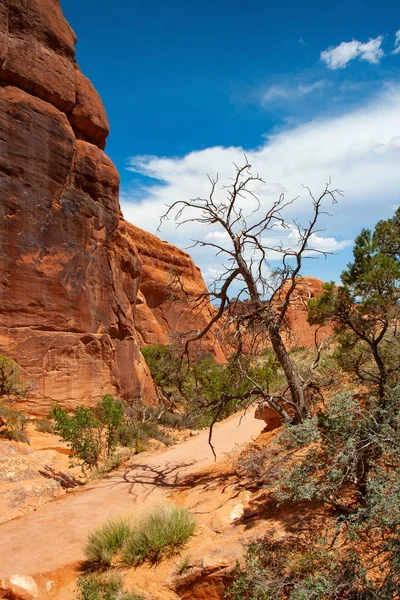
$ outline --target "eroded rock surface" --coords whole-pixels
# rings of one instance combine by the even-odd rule
[[[178,333],[202,331],[215,309],[206,301],[195,309],[179,291],[179,284],[171,296],[171,282],[177,279],[191,298],[207,291],[200,272],[188,254],[124,221],[119,208],[119,177],[113,162],[103,153],[109,128],[103,105],[91,82],[81,73],[75,59],[75,35],[63,16],[58,0],[0,0],[0,352],[16,360],[25,372],[25,379],[36,384],[25,408],[36,414],[45,414],[56,400],[71,409],[78,404],[93,405],[106,393],[139,397],[150,402],[157,401],[154,385],[139,349],[142,345],[170,343]],[[313,334],[307,324],[304,300],[300,298],[298,305],[289,310],[288,319],[295,333],[296,345],[311,345]],[[227,355],[215,334],[208,334],[198,347],[213,352],[219,361]]]
[[[0,352],[14,358],[25,371],[25,378],[35,382],[36,388],[29,401],[34,413],[45,413],[55,400],[70,408],[78,404],[92,405],[105,393],[116,393],[124,396],[141,393],[151,401],[155,396],[152,381],[140,355],[134,323],[135,303],[141,279],[142,266],[132,240],[125,235],[119,208],[119,176],[113,164],[103,151],[108,131],[108,122],[100,99],[90,82],[82,75],[75,60],[75,36],[63,16],[58,0],[0,0],[0,7],[0,281],[1,303],[0,328]]]
[[[136,328],[140,344],[167,344],[178,334],[193,333],[204,329],[214,314],[215,308],[208,302],[202,302],[196,307],[187,300],[198,298],[207,291],[201,272],[187,253],[147,232],[129,224],[124,224],[138,251],[143,269],[141,283],[136,305]],[[197,348],[212,352],[219,361],[225,360],[225,355],[216,330],[204,338]]]

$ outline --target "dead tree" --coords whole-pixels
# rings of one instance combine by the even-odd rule
[[[193,246],[213,248],[217,256],[224,256],[223,272],[217,277],[208,293],[189,300],[195,307],[210,301],[219,304],[215,314],[202,331],[188,334],[185,347],[186,352],[190,344],[201,339],[218,323],[225,322],[230,330],[234,327],[237,344],[236,354],[239,360],[243,350],[243,334],[267,336],[287,381],[287,389],[279,394],[263,394],[254,381],[254,394],[262,394],[264,400],[288,422],[295,424],[303,421],[309,414],[304,382],[285,345],[284,338],[287,325],[286,318],[287,312],[296,292],[304,258],[315,258],[318,253],[326,257],[327,253],[313,247],[313,236],[322,230],[316,228],[321,216],[327,213],[323,209],[324,199],[336,204],[336,196],[341,194],[340,190],[332,190],[329,182],[318,197],[314,197],[309,188],[305,188],[310,196],[313,216],[305,226],[296,221],[289,223],[284,216],[284,211],[298,199],[286,200],[283,194],[265,210],[253,188],[265,183],[259,175],[252,175],[251,165],[247,162],[241,167],[235,165],[236,173],[231,184],[222,188],[226,194],[225,200],[218,200],[218,178],[210,179],[211,191],[207,198],[197,198],[186,201],[180,200],[167,207],[167,211],[161,218],[160,225],[173,215],[178,227],[188,223],[196,223],[207,226],[218,226],[225,234],[227,245],[205,240],[194,240]],[[272,231],[295,232],[296,242],[293,247],[285,247],[282,241],[269,245],[265,240],[267,233]],[[245,312],[235,309],[243,298],[247,299]],[[272,252],[279,261],[279,267],[272,268],[270,258]],[[233,302],[231,293],[238,285],[240,290]],[[251,212],[244,207],[249,202],[256,206]],[[180,282],[180,292],[184,291]]]

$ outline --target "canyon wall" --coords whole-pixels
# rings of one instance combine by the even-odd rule
[[[171,282],[177,278],[192,298],[207,291],[200,272],[188,254],[124,221],[119,208],[119,176],[114,165],[104,152],[109,128],[102,102],[91,83],[81,72],[75,59],[75,35],[63,16],[58,0],[0,0],[0,352],[14,359],[21,366],[26,381],[33,382],[34,387],[23,407],[35,414],[45,414],[56,400],[71,409],[78,404],[93,406],[106,392],[125,397],[142,397],[148,402],[157,401],[154,385],[139,349],[143,345],[169,343],[178,333],[202,330],[215,309],[206,301],[197,307],[187,302],[178,287],[171,293]],[[311,340],[304,309],[299,305],[299,313],[292,316],[294,329],[300,332],[300,345]],[[213,351],[218,360],[224,360],[224,352],[217,338],[210,334],[201,342],[201,349]]]
[[[194,314],[186,304],[170,300],[168,288],[171,272],[178,273],[188,290],[194,293],[207,291],[200,272],[187,254],[126,222],[121,217],[119,203],[119,176],[113,163],[103,152],[109,130],[107,118],[100,98],[90,82],[80,71],[75,58],[75,35],[63,16],[58,0],[0,0],[0,352],[16,360],[34,387],[24,408],[42,414],[57,400],[70,409],[78,404],[94,405],[104,393],[144,397],[149,403],[157,398],[152,381],[138,347],[148,343],[166,343],[178,330],[201,329],[213,308],[207,304]],[[217,343],[215,352],[220,360],[224,357]],[[210,338],[204,343],[209,350],[214,343]]]
[[[120,223],[119,194],[119,177],[115,167],[103,151],[108,133],[108,123],[102,103],[92,85],[81,73],[75,60],[75,35],[63,17],[58,0],[0,0],[0,271],[0,351],[15,359],[24,370],[25,378],[36,383],[30,401],[32,412],[45,412],[55,400],[69,407],[79,404],[93,405],[105,393],[129,394],[143,392],[150,401],[154,394],[152,381],[139,351],[134,324],[135,304],[141,278],[142,267],[136,248]]]

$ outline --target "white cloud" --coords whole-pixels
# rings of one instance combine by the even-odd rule
[[[400,52],[400,29],[396,31],[395,36],[395,41],[393,54],[399,54]]]
[[[340,252],[364,226],[371,226],[379,219],[391,214],[391,207],[399,203],[400,176],[399,161],[400,117],[400,86],[391,86],[364,106],[339,117],[312,120],[306,124],[282,131],[264,141],[263,145],[255,149],[219,146],[192,152],[182,157],[169,158],[150,156],[133,157],[129,169],[154,178],[154,184],[139,188],[131,197],[126,192],[122,199],[122,209],[126,218],[146,230],[155,232],[166,204],[199,196],[206,197],[211,189],[205,173],[213,177],[218,173],[220,184],[216,192],[217,198],[224,199],[227,193],[222,188],[234,173],[233,163],[243,164],[245,152],[253,168],[268,184],[254,190],[259,196],[263,208],[267,208],[283,189],[287,200],[299,196],[298,200],[287,211],[287,217],[307,221],[310,209],[310,199],[302,184],[308,185],[316,195],[321,191],[328,178],[332,178],[333,186],[345,190],[345,197],[335,206],[328,204],[327,209],[333,216],[324,220],[323,227],[327,228],[326,234],[319,232],[314,241],[319,250]],[[206,229],[197,224],[190,223],[177,229],[172,218],[162,226],[162,237],[182,248],[189,246],[191,238],[223,241],[222,232]],[[210,269],[220,270],[220,264],[213,251],[201,247],[190,251],[196,263],[206,272]],[[245,207],[249,211],[255,207],[249,202]],[[286,234],[278,233],[283,241]]]
[[[377,154],[382,154],[391,153],[394,151],[400,151],[400,136],[394,136],[386,143],[384,143],[376,145],[374,149]]]
[[[323,79],[310,84],[302,83],[292,87],[284,85],[272,85],[264,94],[262,98],[262,103],[267,104],[274,101],[281,100],[297,99],[301,97],[306,96],[316,91],[324,88],[328,84]]]
[[[346,67],[349,62],[356,58],[369,62],[371,64],[378,64],[384,53],[381,47],[383,40],[383,36],[378,36],[377,38],[371,39],[367,42],[363,43],[357,40],[353,40],[350,42],[343,42],[335,47],[331,47],[321,53],[320,58],[331,69],[337,69]]]

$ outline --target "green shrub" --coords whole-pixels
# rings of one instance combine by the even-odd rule
[[[127,538],[132,534],[132,528],[128,518],[120,518],[118,519],[111,519],[104,524],[101,528],[89,533],[87,541],[84,549],[84,553],[89,562],[99,566],[110,566],[113,558],[122,547]]]
[[[124,418],[124,404],[110,395],[105,395],[94,410],[81,406],[77,407],[71,416],[67,411],[57,404],[52,409],[49,416],[55,421],[54,430],[70,447],[74,460],[81,464],[83,471],[87,468],[92,470],[97,467],[101,459],[106,455],[111,456],[115,450],[118,442],[117,437],[117,431]]]
[[[50,420],[44,419],[37,419],[35,423],[35,424],[37,431],[50,434],[54,433],[54,429],[53,425]]]
[[[5,423],[0,427],[0,437],[9,440],[20,442],[29,443],[29,439],[25,431],[25,428],[27,423],[27,419],[21,412],[14,409],[8,403],[0,402],[0,418],[1,423]]]
[[[162,554],[172,554],[181,548],[188,540],[194,532],[195,528],[195,522],[193,516],[185,509],[180,507],[170,506],[155,509],[149,513],[134,527],[133,531],[127,540],[123,552],[122,559],[125,565],[129,566],[140,563],[147,559],[153,561],[157,560]]]
[[[167,411],[158,417],[159,422],[182,428],[200,429],[206,427],[231,415],[248,404],[250,391],[253,387],[250,381],[256,381],[259,386],[268,392],[271,385],[277,380],[278,372],[275,358],[270,352],[255,361],[241,357],[240,363],[232,358],[225,364],[217,363],[214,357],[209,353],[204,352],[190,362],[181,356],[182,352],[172,346],[147,346],[142,351],[155,383],[159,386],[164,397],[169,398],[172,406],[180,406],[182,412],[178,413]]]
[[[376,595],[372,585],[368,580],[356,553],[349,550],[340,555],[333,549],[311,540],[307,543],[289,539],[278,541],[273,541],[266,538],[251,544],[246,551],[244,567],[237,566],[233,582],[226,594],[226,598],[233,600],[337,600],[341,599],[356,600],[388,600],[392,596]]]
[[[77,582],[78,590],[77,600],[144,600],[143,596],[128,592],[123,590],[123,580],[120,574],[116,573],[110,573],[108,574],[90,574],[80,577]]]
[[[72,458],[82,466],[82,471],[86,468],[92,469],[97,467],[103,450],[102,435],[102,425],[95,415],[90,409],[81,406],[76,408],[73,414],[69,415],[66,410],[59,405],[54,405],[49,416],[55,420],[54,430],[67,444],[71,450],[72,454]]]
[[[13,360],[1,354],[0,355],[0,398],[6,398],[12,400],[19,397],[25,397],[28,391],[28,387],[24,385],[21,369],[18,366]]]
[[[170,437],[159,429],[155,423],[149,422],[144,423],[140,422],[129,423],[125,422],[118,429],[116,433],[116,438],[122,446],[135,449],[136,454],[145,450],[150,439],[155,439],[163,443],[167,446],[170,446],[173,442]]]
[[[103,396],[101,401],[97,406],[95,410],[95,414],[104,427],[105,431],[105,439],[107,456],[110,456],[117,446],[117,432],[119,427],[122,423],[124,418],[124,406],[122,401],[116,400],[112,395],[108,394]]]

